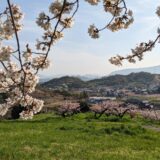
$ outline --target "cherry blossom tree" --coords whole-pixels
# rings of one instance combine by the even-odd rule
[[[123,115],[129,114],[131,118],[134,118],[136,116],[135,107],[136,106],[131,105],[127,105],[127,106],[124,104],[119,102],[113,101],[110,100],[110,101],[103,102],[98,104],[96,104],[91,107],[91,111],[94,113],[94,117],[97,119],[101,117],[103,115],[109,116],[112,115],[122,118],[125,116]]]
[[[109,60],[112,64],[120,66],[122,65],[124,60],[126,60],[131,63],[136,63],[137,60],[139,60],[139,61],[143,60],[144,54],[148,52],[148,51],[152,51],[156,44],[159,43],[160,43],[160,28],[157,28],[157,35],[154,40],[150,40],[147,42],[142,42],[139,44],[133,49],[131,49],[131,53],[126,56],[124,56],[118,55],[110,58]],[[160,18],[160,7],[157,7],[156,13],[159,18]]]
[[[59,116],[60,115],[65,118],[65,117],[70,116],[71,116],[80,112],[80,104],[79,103],[75,103],[69,102],[65,101],[67,102],[61,104],[60,106],[56,108],[56,112]]]
[[[8,97],[3,104],[0,104],[0,115],[3,116],[7,113],[8,109],[12,108],[13,106],[18,105],[23,106],[24,110],[20,113],[20,117],[24,119],[28,119],[32,118],[34,114],[39,113],[43,106],[43,101],[34,98],[30,95],[35,89],[36,86],[39,81],[39,77],[37,75],[39,71],[47,68],[50,64],[50,60],[47,58],[50,53],[51,47],[54,47],[57,42],[64,36],[64,30],[71,28],[74,22],[74,17],[77,12],[79,8],[79,0],[51,0],[51,4],[48,5],[48,12],[41,12],[36,20],[37,25],[43,29],[42,37],[35,42],[36,50],[32,49],[26,41],[25,49],[23,51],[24,46],[21,46],[19,36],[19,31],[23,31],[22,22],[23,17],[24,17],[23,13],[18,5],[13,3],[14,2],[10,0],[6,0],[7,4],[6,8],[0,12],[0,62],[1,66],[0,75],[0,93],[6,93]],[[104,27],[98,28],[93,24],[89,26],[88,31],[90,37],[95,39],[100,37],[100,32],[106,29],[110,29],[113,33],[122,29],[126,29],[132,24],[134,20],[132,11],[128,9],[125,0],[85,0],[89,5],[95,6],[101,4],[105,12],[112,15],[112,18],[108,21]],[[160,36],[160,31],[158,28],[158,35],[155,41],[150,41],[147,43],[142,43],[134,49],[132,51],[132,55],[125,57],[119,56],[110,58],[110,62],[113,64],[120,65],[122,61],[126,59],[130,62],[135,62],[134,58],[138,57],[140,61],[141,60],[144,52],[151,50],[158,41]],[[14,40],[16,43],[16,47],[11,46],[7,45],[9,40]],[[160,6],[157,10],[157,15],[160,16]]]

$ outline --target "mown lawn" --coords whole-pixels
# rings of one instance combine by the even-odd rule
[[[38,115],[32,120],[28,121],[0,121],[0,160],[160,160],[160,131],[152,129],[144,129],[145,126],[150,126],[152,125],[159,129],[160,123],[158,122],[152,122],[143,120],[139,118],[132,120],[126,117],[121,120],[117,118],[113,117],[107,118],[103,117],[98,120],[93,119],[91,114],[81,114],[73,116],[74,117],[64,118],[58,117],[52,114],[44,114]]]

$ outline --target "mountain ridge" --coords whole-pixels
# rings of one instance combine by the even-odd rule
[[[124,69],[111,72],[109,75],[115,75],[119,74],[123,75],[127,75],[131,73],[146,72],[154,74],[160,74],[160,65],[156,65],[158,66],[148,67],[140,68],[136,68]]]
[[[160,86],[160,74],[153,74],[145,72],[141,72],[139,73],[132,73],[128,75],[113,75],[96,79],[88,81],[84,81],[80,79],[81,78],[67,76],[50,80],[50,81],[43,83],[42,86],[49,88],[66,87],[69,89],[75,89],[86,88],[103,87],[107,87],[124,88],[133,87],[145,88],[157,86]]]

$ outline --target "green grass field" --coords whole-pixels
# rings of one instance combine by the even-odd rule
[[[160,122],[152,122],[139,118],[132,120],[126,116],[121,120],[117,118],[113,117],[106,118],[104,117],[98,120],[93,119],[91,114],[79,114],[69,118],[65,118],[58,117],[52,114],[42,114],[36,116],[33,120],[27,121],[0,121],[0,160],[160,160],[160,130],[159,132]]]

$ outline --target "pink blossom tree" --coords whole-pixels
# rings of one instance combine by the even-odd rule
[[[95,118],[99,118],[103,115],[109,116],[112,115],[122,118],[125,116],[123,115],[129,114],[131,118],[134,118],[136,116],[135,107],[136,106],[131,105],[127,105],[127,106],[124,104],[119,102],[113,101],[110,100],[110,101],[103,102],[99,104],[94,105],[91,107],[91,111],[95,113],[94,114]]]
[[[67,102],[61,104],[60,106],[56,108],[56,112],[57,114],[62,116],[63,117],[71,116],[80,112],[80,104],[78,103],[69,102],[65,101]]]

